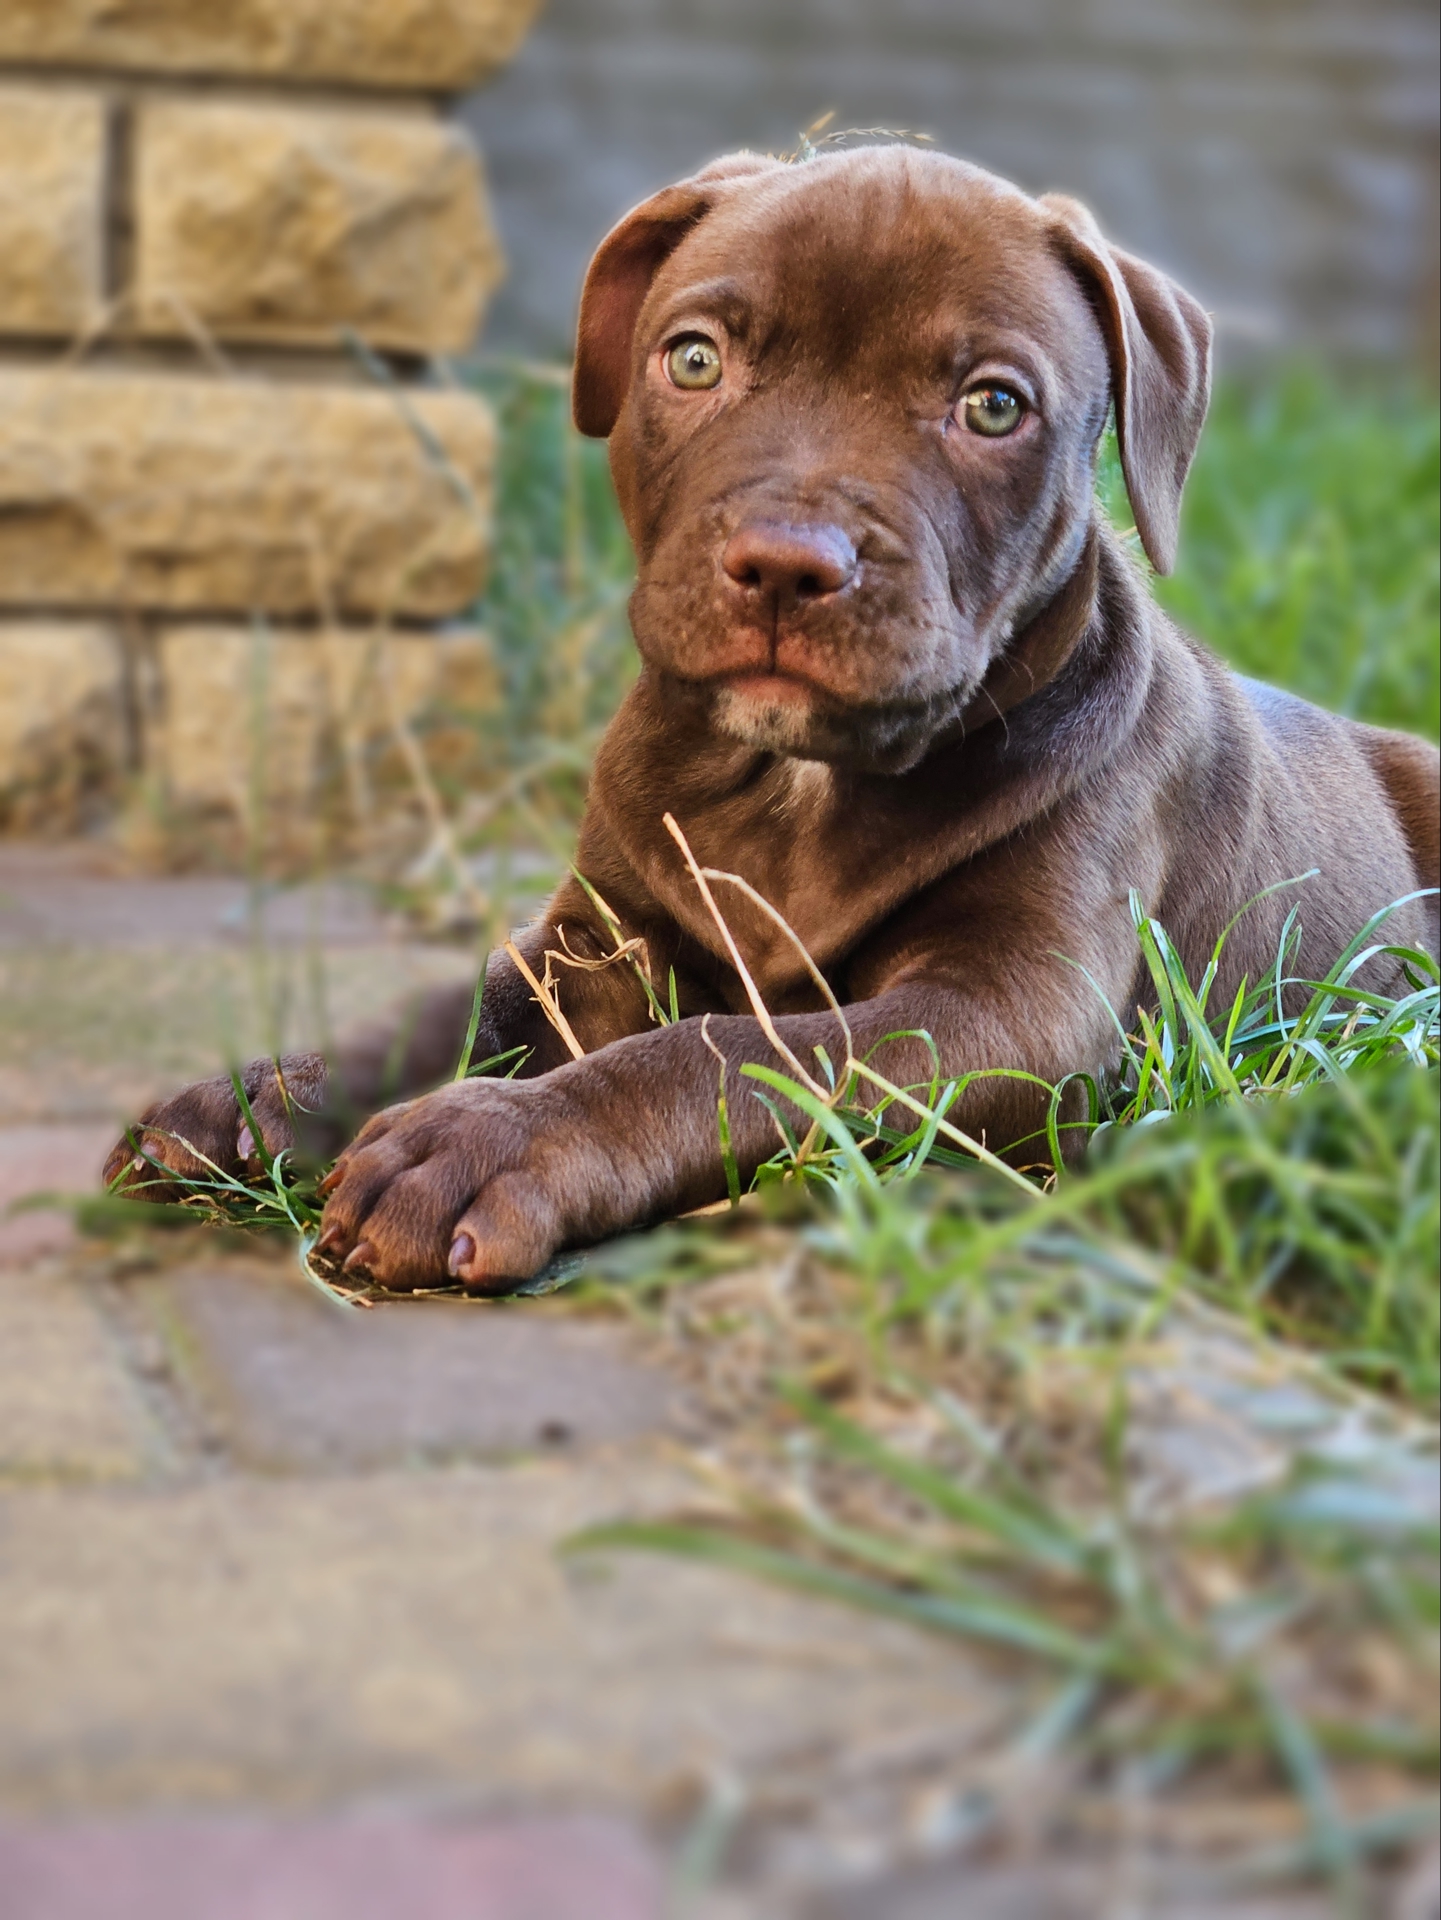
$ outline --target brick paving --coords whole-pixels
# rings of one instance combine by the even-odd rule
[[[698,1496],[674,1449],[703,1435],[679,1385],[631,1328],[545,1303],[394,1303],[366,1313],[336,1310],[303,1283],[288,1249],[188,1234],[83,1242],[62,1212],[0,1215],[0,1914],[23,1920],[615,1920],[1056,1920],[1107,1912],[1111,1896],[1084,1879],[982,1870],[877,1882],[876,1780],[899,1779],[889,1820],[905,1821],[908,1756],[955,1756],[995,1724],[1004,1682],[948,1645],[699,1565],[631,1556],[574,1560],[556,1548],[576,1528],[614,1516],[668,1513]],[[0,1207],[28,1191],[85,1188],[126,1105],[175,1074],[213,1070],[218,1047],[204,1012],[228,995],[235,1031],[257,1026],[237,990],[233,887],[169,881],[135,907],[80,864],[0,854]],[[465,956],[405,949],[350,903],[323,952],[346,1018],[383,1004],[399,985],[459,970]],[[740,1887],[702,1889],[678,1910],[666,1888],[691,1843],[746,1811],[796,1829]],[[1314,1920],[1321,1908],[1285,1904],[1228,1911],[1225,1920]],[[1155,1909],[1160,1920],[1204,1920],[1183,1905]],[[271,965],[288,952],[282,913]]]
[[[424,1916],[424,1920],[663,1920],[663,1893],[655,1865],[632,1833],[613,1823],[580,1820],[522,1821],[481,1829],[436,1821],[356,1819],[307,1823],[248,1820],[154,1822],[0,1830],[0,1909],[12,1920],[122,1920],[398,1920],[398,1916]]]

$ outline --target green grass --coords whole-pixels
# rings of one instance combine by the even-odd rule
[[[1437,1527],[1423,1487],[1434,1471],[1441,1207],[1437,965],[1401,948],[1414,990],[1392,1001],[1353,984],[1381,929],[1368,926],[1298,1012],[1279,1010],[1293,942],[1284,937],[1271,974],[1213,1015],[1159,926],[1134,902],[1138,939],[1152,969],[1158,1010],[1127,1038],[1123,1076],[1091,1091],[1090,1146],[1081,1169],[1030,1185],[946,1135],[959,1080],[918,1089],[903,1118],[850,1061],[831,1076],[744,1069],[808,1121],[761,1172],[758,1194],[789,1202],[790,1233],[824,1276],[821,1307],[789,1306],[769,1389],[789,1417],[770,1448],[746,1450],[724,1485],[730,1516],[594,1527],[569,1542],[570,1551],[642,1550],[701,1559],[983,1647],[1021,1674],[1004,1740],[1007,1765],[1064,1747],[1079,1780],[1145,1779],[1148,1793],[1247,1792],[1259,1768],[1288,1783],[1305,1815],[1305,1836],[1286,1850],[1226,1860],[1224,1878],[1245,1883],[1309,1872],[1329,1879],[1341,1914],[1364,1912],[1368,1857],[1428,1829],[1436,1761]],[[1210,1390],[1216,1427],[1231,1433],[1283,1383],[1290,1432],[1247,1486],[1157,1510],[1144,1493],[1148,1455]],[[591,1264],[598,1280],[651,1306],[687,1285],[704,1301],[716,1230],[692,1227],[609,1251]],[[1347,1646],[1380,1644],[1406,1680],[1404,1695],[1378,1693],[1347,1665]],[[1393,1772],[1384,1820],[1347,1811],[1348,1768]],[[1147,1381],[1176,1375],[1189,1383],[1173,1409],[1146,1415]],[[1004,1806],[981,1792],[968,1812],[973,1840],[1004,1821]],[[737,1316],[724,1304],[697,1338],[722,1345]],[[904,1407],[906,1439],[885,1439]]]
[[[482,372],[480,382],[497,413],[501,441],[491,585],[481,613],[501,661],[505,695],[496,734],[513,764],[523,764],[541,740],[598,735],[611,716],[620,690],[633,674],[633,651],[623,611],[631,582],[632,552],[611,491],[605,446],[579,438],[569,427],[569,383],[557,369]]]
[[[1313,1346],[1339,1373],[1396,1391],[1422,1411],[1434,1403],[1440,1382],[1437,1060],[1441,1050],[1441,976],[1430,955],[1395,946],[1414,988],[1396,1000],[1357,987],[1356,972],[1381,947],[1379,915],[1294,1012],[1280,1009],[1294,946],[1294,919],[1269,972],[1217,1013],[1205,1004],[1224,938],[1207,975],[1193,986],[1163,929],[1132,899],[1138,942],[1152,969],[1158,1010],[1123,1040],[1124,1070],[1112,1083],[1087,1086],[1086,1155],[1079,1170],[1068,1172],[1056,1123],[1066,1083],[1054,1090],[1051,1128],[1030,1156],[1040,1163],[1027,1183],[948,1129],[947,1116],[967,1084],[965,1076],[909,1090],[914,1105],[903,1111],[857,1069],[807,1084],[767,1069],[747,1068],[765,1097],[780,1094],[812,1122],[803,1141],[772,1106],[787,1143],[758,1174],[757,1187],[802,1187],[826,1199],[842,1239],[876,1273],[911,1274],[895,1310],[924,1312],[941,1282],[929,1274],[955,1209],[939,1208],[928,1231],[917,1233],[909,1187],[925,1169],[989,1170],[993,1190],[981,1226],[969,1216],[952,1253],[982,1282],[991,1260],[1057,1232],[1135,1244],[1170,1261],[1183,1282],[1261,1332]]]

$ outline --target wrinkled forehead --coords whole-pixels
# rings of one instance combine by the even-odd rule
[[[917,371],[965,356],[1030,347],[1063,379],[1104,377],[1104,349],[1087,297],[1055,247],[1045,211],[1021,191],[979,169],[942,156],[896,148],[866,150],[763,172],[735,182],[671,255],[651,289],[642,324],[652,334],[711,313],[753,351],[801,353],[822,371],[866,374],[873,363],[916,365]]]

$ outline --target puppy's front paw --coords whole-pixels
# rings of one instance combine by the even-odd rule
[[[552,1084],[476,1079],[455,1084],[375,1116],[341,1157],[322,1188],[328,1195],[318,1247],[379,1284],[399,1291],[440,1284],[450,1275],[474,1290],[498,1292],[535,1274],[559,1248],[595,1229],[597,1185],[606,1186],[607,1157],[581,1117]]]
[[[257,1145],[229,1077],[217,1077],[191,1085],[149,1107],[110,1152],[102,1175],[107,1188],[124,1197],[153,1202],[174,1201],[184,1197],[183,1179],[205,1178],[214,1168],[238,1177],[261,1166]],[[272,1155],[294,1144],[292,1110],[318,1108],[325,1094],[325,1064],[318,1055],[295,1055],[275,1061],[253,1061],[240,1076],[264,1145]]]

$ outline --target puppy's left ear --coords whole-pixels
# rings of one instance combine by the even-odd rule
[[[574,420],[583,435],[608,438],[619,416],[631,380],[632,345],[637,320],[656,273],[686,235],[706,214],[731,181],[758,172],[769,171],[781,163],[760,155],[739,153],[713,163],[699,174],[663,190],[632,210],[603,240],[589,267],[581,296],[572,398]]]
[[[1087,208],[1063,195],[1046,195],[1039,203],[1054,217],[1054,234],[1063,256],[1092,293],[1107,340],[1121,462],[1138,532],[1151,565],[1161,574],[1170,572],[1176,559],[1182,491],[1204,421],[1210,394],[1212,330],[1208,315],[1192,297],[1162,273],[1107,243]]]

